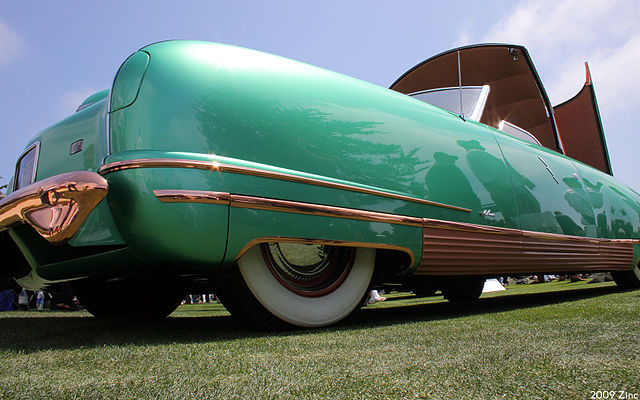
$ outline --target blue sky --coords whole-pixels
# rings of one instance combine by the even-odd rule
[[[262,50],[316,65],[387,87],[405,71],[426,58],[458,45],[486,42],[508,42],[526,45],[552,101],[555,105],[574,95],[584,84],[583,62],[589,60],[615,176],[636,189],[640,189],[640,175],[636,173],[640,141],[637,120],[640,109],[640,3],[636,0],[495,1],[469,2],[453,0],[436,4],[428,1],[326,1],[318,2],[288,1],[120,1],[99,2],[77,1],[32,1],[0,0],[0,177],[0,184],[8,182],[17,158],[30,138],[41,130],[74,112],[78,104],[91,93],[109,87],[117,68],[127,56],[146,44],[167,39],[194,39],[220,42]]]

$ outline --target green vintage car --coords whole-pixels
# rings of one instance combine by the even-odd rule
[[[0,248],[4,259],[0,273],[32,291],[70,281],[82,304],[95,316],[166,316],[174,310],[186,293],[203,290],[216,293],[231,313],[266,329],[284,326],[319,327],[338,322],[360,306],[368,289],[393,285],[425,295],[439,289],[451,302],[478,299],[485,278],[506,275],[610,271],[621,287],[639,287],[640,195],[613,179],[590,76],[578,96],[552,108],[525,47],[497,44],[469,46],[442,53],[414,67],[386,89],[326,70],[265,53],[222,44],[191,41],[165,41],[142,48],[122,63],[111,88],[88,97],[73,115],[33,137],[18,160],[8,196],[0,203]],[[144,308],[132,305],[132,298],[147,298]]]

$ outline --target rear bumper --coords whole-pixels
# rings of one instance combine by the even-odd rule
[[[14,225],[28,223],[43,237],[52,243],[57,244],[66,242],[77,232],[93,209],[104,199],[108,192],[108,185],[106,180],[95,172],[77,171],[58,175],[39,181],[12,193],[0,202],[0,232]]]

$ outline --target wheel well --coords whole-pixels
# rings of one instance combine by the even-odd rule
[[[382,248],[367,243],[351,242],[346,242],[334,240],[273,237],[267,237],[254,240],[248,243],[239,253],[236,257],[236,261],[248,250],[253,247],[265,243],[273,242],[290,243],[313,244],[323,244],[333,246],[341,246],[359,248],[372,248],[376,249],[376,259],[375,266],[376,270],[383,272],[388,275],[395,276],[403,275],[412,267],[413,261],[413,257],[408,250],[400,250],[399,247],[391,249],[386,246]]]
[[[384,286],[387,284],[400,285],[404,281],[406,273],[409,271],[412,266],[412,259],[410,255],[404,251],[392,249],[377,249],[376,254],[375,268],[372,279],[371,285],[377,287],[381,285]]]

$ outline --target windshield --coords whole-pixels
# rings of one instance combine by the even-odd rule
[[[479,121],[482,115],[489,92],[489,85],[482,86],[471,86],[439,88],[408,94],[411,96],[425,102],[439,107],[475,121]]]

